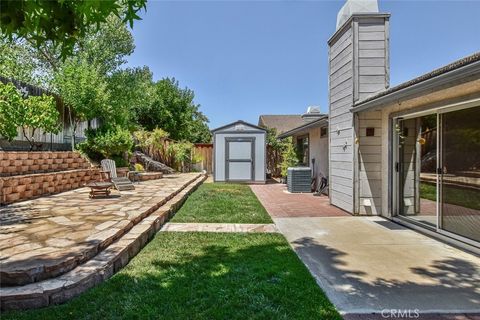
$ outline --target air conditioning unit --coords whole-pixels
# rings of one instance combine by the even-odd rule
[[[296,193],[304,193],[311,192],[311,169],[308,167],[292,167],[287,169],[287,188],[289,192]]]

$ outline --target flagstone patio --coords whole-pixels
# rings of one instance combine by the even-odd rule
[[[199,177],[198,173],[168,175],[159,180],[153,180],[135,184],[135,190],[121,192],[113,191],[111,197],[100,199],[89,199],[89,188],[83,188],[51,196],[0,207],[0,250],[2,254],[0,261],[0,270],[1,286],[22,285],[58,276],[70,270],[94,256],[124,234],[140,221],[172,198]]]

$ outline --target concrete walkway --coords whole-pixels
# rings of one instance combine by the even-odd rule
[[[252,233],[277,233],[278,230],[274,224],[245,224],[223,223],[167,223],[162,227],[161,231],[176,232],[229,232]]]
[[[331,217],[327,218],[276,218],[275,222],[331,300],[341,313],[349,314],[381,313],[385,309],[406,310],[417,310],[421,313],[480,313],[480,259],[474,256],[386,220],[374,217]]]
[[[292,194],[281,195],[282,185],[265,185],[251,187],[273,219],[279,230],[285,236],[332,302],[346,319],[369,319],[401,318],[398,314],[394,315],[389,311],[410,311],[410,317],[416,318],[416,312],[422,314],[419,319],[480,319],[480,258],[465,252],[379,217],[356,217],[346,214],[339,214],[336,208],[331,206],[324,213],[316,212],[309,214],[306,206],[303,202],[308,195]],[[316,198],[320,208],[326,206],[326,197]]]

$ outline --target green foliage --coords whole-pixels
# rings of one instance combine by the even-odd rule
[[[23,100],[20,92],[16,89],[14,85],[10,83],[6,84],[0,82],[0,135],[10,141],[14,139],[17,134],[17,125],[19,116],[19,112],[23,107]]]
[[[114,160],[117,169],[118,168],[124,168],[129,166],[129,162],[125,159],[123,155],[115,155],[110,157],[112,158],[110,159]]]
[[[287,138],[285,142],[286,142],[286,146],[282,153],[281,173],[283,177],[287,176],[287,171],[289,167],[292,167],[297,165],[298,164],[298,160],[297,153],[294,146],[291,138]]]
[[[0,5],[0,31],[9,38],[19,37],[25,39],[37,47],[41,47],[47,43],[60,50],[62,58],[73,54],[75,46],[79,41],[89,33],[98,31],[102,24],[106,22],[109,16],[121,17],[123,23],[128,22],[132,28],[134,20],[141,19],[137,14],[141,9],[146,9],[146,0],[90,0],[86,1],[58,0],[41,1],[21,0],[1,0]]]
[[[90,65],[84,60],[69,60],[56,75],[55,82],[58,91],[66,105],[68,105],[72,112],[72,115],[77,123],[83,121],[90,120],[100,115],[101,117],[106,118],[112,112],[107,109],[108,98],[109,98],[105,80],[99,72],[94,67]]]
[[[174,157],[175,165],[176,169],[185,172],[189,166],[192,162],[192,158],[194,145],[189,142],[177,142],[169,145],[168,148],[168,152]]]
[[[187,88],[183,89],[179,87],[179,83],[174,79],[167,78],[159,81],[154,85],[154,95],[153,102],[148,105],[142,105],[135,109],[136,115],[136,122],[147,130],[152,130],[159,126],[169,133],[171,138],[177,140],[184,140],[192,142],[210,142],[211,136],[207,125],[208,119],[199,110],[199,106],[193,102],[194,96],[193,91]]]
[[[163,144],[165,140],[169,137],[169,134],[160,128],[156,128],[152,131],[147,131],[143,129],[134,132],[134,137],[138,146],[142,148],[146,148],[153,147],[158,149],[163,148]]]
[[[24,100],[24,106],[20,111],[20,121],[18,124],[25,130],[28,128],[32,130],[32,136],[36,129],[41,129],[45,132],[57,134],[60,130],[60,126],[59,121],[60,115],[56,107],[56,103],[54,97],[43,94],[42,96],[30,96]]]
[[[143,165],[139,163],[135,163],[134,168],[136,172],[141,172],[145,171]]]
[[[65,118],[71,122],[73,131],[72,148],[75,142],[76,131],[79,123],[96,118],[107,128],[121,127],[133,131],[142,128],[152,131],[159,127],[166,131],[171,138],[179,141],[202,142],[210,142],[211,136],[208,126],[208,119],[199,109],[199,105],[194,103],[194,92],[186,88],[181,88],[175,79],[164,79],[154,83],[152,73],[147,67],[119,69],[134,49],[133,37],[121,18],[111,14],[96,28],[91,28],[79,37],[73,50],[74,55],[62,58],[60,49],[49,41],[37,46],[31,42],[17,37],[11,41],[4,39],[0,40],[0,74],[40,86],[58,94],[62,99],[67,110]],[[165,140],[153,134],[151,144],[159,146]]]
[[[87,140],[79,144],[79,148],[93,159],[98,159],[99,154],[100,155],[105,158],[111,158],[114,156],[123,156],[124,153],[132,150],[134,144],[133,139],[129,131],[120,127],[116,127],[108,129],[103,128],[98,129],[94,129],[86,131],[87,136]]]
[[[115,121],[117,123],[126,126],[133,126],[138,125],[137,116],[139,110],[152,104],[155,93],[153,85],[152,74],[148,67],[141,68],[128,68],[124,70],[115,71],[112,75],[108,77],[108,89],[110,92],[110,103],[114,109]]]
[[[58,133],[60,129],[59,120],[60,115],[56,107],[54,97],[45,95],[39,96],[33,96],[23,99],[20,93],[12,83],[6,84],[0,83],[0,134],[11,141],[17,134],[17,128],[20,127],[24,136],[30,144],[31,149],[35,147],[34,133],[39,129],[46,133]]]

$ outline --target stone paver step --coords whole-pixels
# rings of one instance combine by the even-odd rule
[[[228,232],[251,233],[275,233],[279,232],[277,228],[274,224],[247,224],[225,223],[166,223],[160,231],[165,232]]]
[[[87,261],[103,250],[150,214],[180,193],[187,186],[200,177],[199,173],[170,175],[164,179],[147,181],[135,185],[135,190],[122,192],[114,191],[109,199],[92,199],[88,198],[89,188],[84,188],[56,195],[18,203],[0,208],[0,249],[2,256],[0,263],[0,286],[9,286],[22,285],[56,277]]]
[[[43,307],[53,304],[63,303],[69,300],[110,277],[128,263],[155,234],[183,203],[189,194],[195,190],[207,177],[198,175],[184,188],[160,207],[142,220],[101,252],[86,262],[55,278],[45,280],[20,286],[0,288],[0,307],[1,311],[17,309],[27,309]]]

